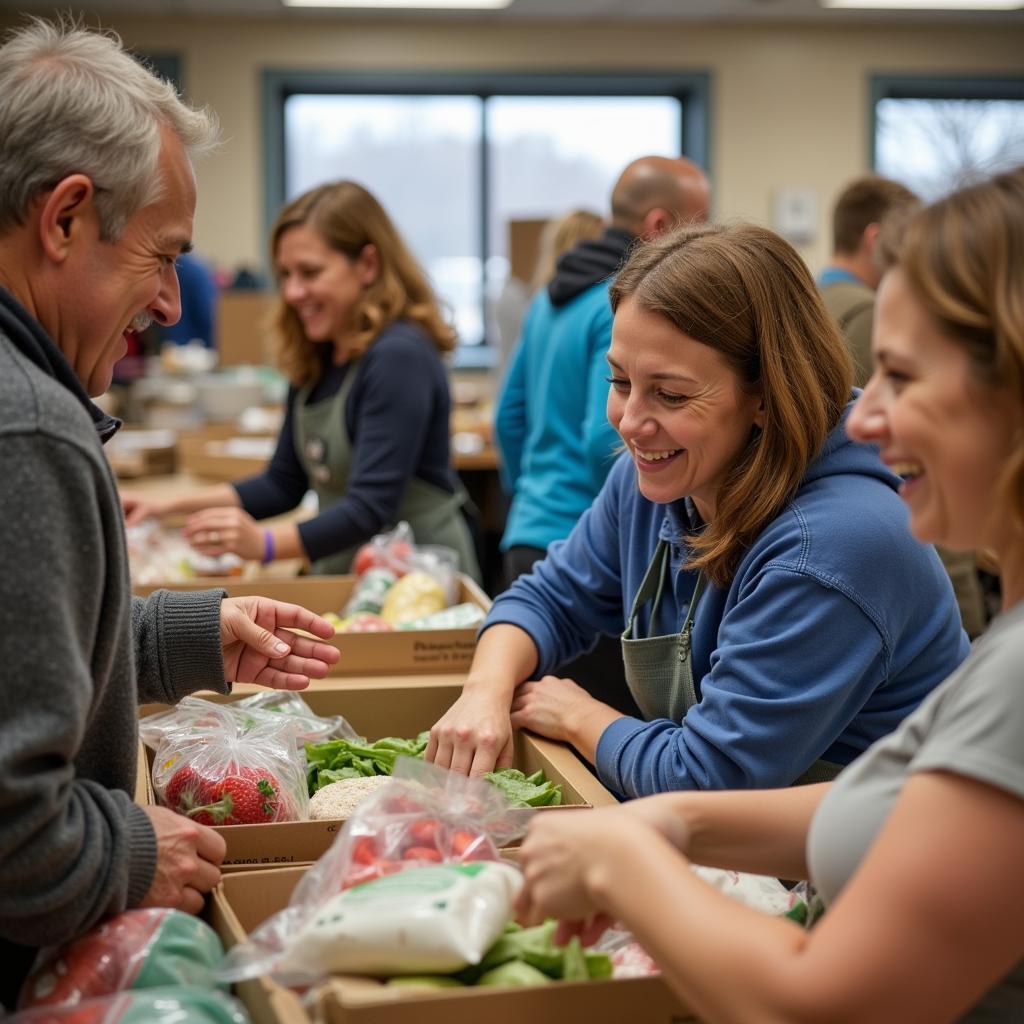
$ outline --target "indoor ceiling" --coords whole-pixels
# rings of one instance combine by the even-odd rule
[[[378,10],[284,7],[280,0],[91,0],[60,4],[52,0],[0,0],[0,10],[40,13],[69,8],[104,15],[280,18],[381,18],[452,19],[497,22],[525,19],[572,19],[583,17],[591,21],[651,20],[721,22],[746,21],[825,24],[929,23],[944,22],[956,23],[1024,25],[1024,10],[1004,12],[979,10],[924,11],[832,10],[822,8],[817,0],[513,0],[506,9],[481,11]]]

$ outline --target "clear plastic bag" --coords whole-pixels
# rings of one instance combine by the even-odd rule
[[[227,825],[306,820],[308,806],[305,755],[298,738],[302,730],[302,719],[252,708],[242,709],[186,697],[175,710],[142,721],[139,732],[145,743],[154,749],[153,784],[160,803],[205,825]]]
[[[135,991],[123,991],[105,997],[89,999],[79,1003],[60,1006],[43,1006],[21,1012],[3,1019],[10,1024],[144,1024],[250,1024],[250,1018],[238,1001],[220,991],[189,986],[171,986]]]
[[[418,759],[399,757],[390,781],[360,804],[330,848],[299,882],[288,908],[268,919],[251,936],[249,942],[231,949],[218,976],[232,982],[279,970],[290,945],[325,903],[340,892],[416,867],[499,860],[499,848],[524,834],[532,808],[511,808],[499,790],[485,781],[460,775]],[[298,971],[293,963],[286,974],[289,981],[306,984],[315,980],[318,970]]]
[[[387,569],[399,580],[407,574],[416,571],[428,574],[441,585],[445,598],[445,607],[458,601],[458,553],[447,546],[427,544],[419,545],[415,543],[412,530],[407,522],[402,521],[392,530],[375,536],[358,550],[353,560],[352,571],[361,578],[371,569]]]
[[[295,691],[267,690],[243,698],[233,703],[233,707],[259,710],[288,716],[298,724],[301,730],[296,736],[300,743],[313,743],[335,738],[356,739],[359,735],[342,715],[318,716]]]
[[[109,918],[79,938],[44,955],[22,986],[17,1007],[22,1010],[42,1006],[72,1005],[128,989],[145,989],[169,985],[195,985],[205,988],[214,987],[212,971],[223,956],[223,948],[215,932],[198,918],[177,910],[162,908],[129,910]]]

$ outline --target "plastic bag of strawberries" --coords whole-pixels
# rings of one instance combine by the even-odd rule
[[[473,862],[501,861],[499,850],[524,834],[533,808],[511,807],[500,790],[485,781],[457,774],[421,760],[402,756],[397,759],[391,779],[365,799],[349,818],[327,852],[301,878],[288,907],[268,919],[250,934],[249,941],[232,948],[216,973],[221,980],[236,982],[275,971],[286,984],[307,985],[316,980],[315,970],[304,976],[291,968],[279,971],[290,947],[323,906],[341,892],[406,870],[443,865],[467,865]]]
[[[204,825],[217,826],[306,820],[308,814],[305,754],[296,742],[296,722],[291,716],[203,701],[201,716],[182,714],[178,727],[170,727],[166,721],[147,729],[145,719],[140,728],[141,739],[154,750],[152,781],[158,802]]]

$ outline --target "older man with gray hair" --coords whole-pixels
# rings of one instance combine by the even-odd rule
[[[304,609],[259,598],[227,600],[221,590],[177,595],[162,590],[144,602],[131,596],[120,502],[101,446],[120,425],[90,401],[110,384],[113,365],[126,349],[125,333],[151,321],[172,324],[181,314],[174,259],[190,249],[196,195],[191,157],[215,146],[218,131],[210,115],[182,104],[173,90],[130,57],[114,36],[34,19],[0,45],[0,480],[0,515],[7,537],[0,583],[0,926],[1,1002],[10,1008],[38,947],[60,944],[81,934],[109,914],[133,907],[172,906],[196,913],[219,878],[225,845],[217,833],[167,809],[133,805],[139,701],[174,702],[199,688],[228,693],[232,679],[294,690],[325,674],[337,651],[288,629],[293,626],[325,638],[334,632],[328,623]]]

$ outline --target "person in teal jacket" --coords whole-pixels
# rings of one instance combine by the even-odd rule
[[[637,237],[655,237],[681,222],[704,221],[709,213],[709,185],[703,172],[689,160],[649,156],[631,162],[612,189],[612,221],[601,238],[582,242],[559,259],[553,279],[533,300],[501,390],[495,421],[496,438],[501,453],[503,482],[512,498],[501,548],[505,555],[506,576],[511,580],[530,569],[553,541],[565,538],[599,491],[613,464],[618,439],[605,414],[607,364],[604,358],[611,340],[612,314],[608,299],[609,284]]]
[[[630,798],[677,789],[763,788],[826,780],[900,723],[969,653],[952,588],[935,552],[913,540],[898,492],[901,482],[872,447],[850,441],[843,427],[852,395],[850,358],[802,260],[787,242],[763,228],[740,225],[684,229],[637,249],[610,290],[616,321],[609,363],[608,416],[626,447],[594,504],[536,568],[494,601],[461,698],[433,729],[428,757],[458,770],[479,772],[508,759],[513,725],[573,744],[609,788]],[[594,644],[597,636],[619,637],[623,658],[620,686],[630,691],[641,714],[624,716],[575,682],[547,674]]]

